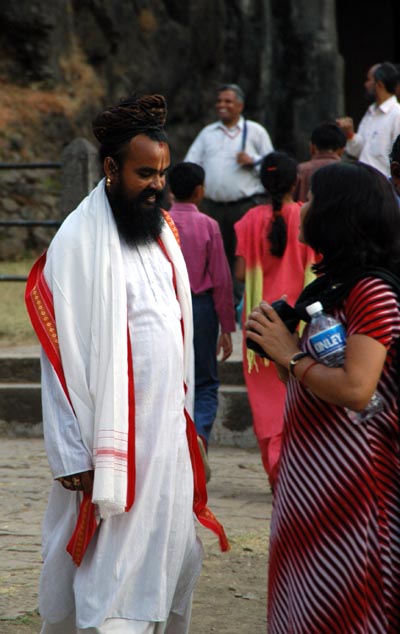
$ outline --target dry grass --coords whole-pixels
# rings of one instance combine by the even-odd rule
[[[40,631],[41,627],[41,620],[40,616],[36,613],[27,613],[26,615],[14,619],[10,619],[0,620],[0,630],[2,634],[36,634]]]
[[[94,70],[87,62],[76,46],[74,52],[59,60],[63,78],[59,83],[51,88],[38,84],[18,85],[2,77],[0,96],[0,155],[2,160],[17,159],[21,161],[46,159],[69,139],[61,131],[58,137],[53,125],[48,126],[48,122],[55,118],[66,125],[66,130],[70,129],[73,136],[81,136],[81,124],[76,123],[91,103],[101,103],[105,93],[104,81],[97,76]],[[13,149],[15,138],[23,140],[17,150]]]
[[[32,329],[24,302],[25,282],[16,282],[0,281],[0,347],[4,348],[8,347],[19,346],[33,345],[37,344],[37,339]],[[0,262],[0,275],[27,275],[33,263],[33,258],[22,260],[18,262]]]
[[[16,123],[20,129],[37,122],[40,116],[54,114],[61,114],[69,118],[76,116],[89,98],[97,100],[102,98],[104,94],[104,87],[101,80],[97,77],[92,67],[86,63],[79,53],[75,52],[68,57],[62,58],[60,64],[64,77],[64,81],[50,90],[41,89],[37,87],[17,85],[6,81],[2,81],[2,89],[0,95],[0,127],[6,131],[9,126]]]

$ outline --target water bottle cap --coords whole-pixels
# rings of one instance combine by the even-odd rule
[[[322,302],[317,301],[319,302],[315,302],[306,307],[306,311],[310,317],[319,312],[323,311],[323,307],[321,303]]]

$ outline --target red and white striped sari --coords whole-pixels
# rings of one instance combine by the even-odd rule
[[[353,424],[342,408],[322,401],[298,381],[289,379],[279,477],[275,494],[271,532],[268,609],[268,634],[394,634],[400,631],[400,440],[398,404],[398,371],[395,366],[395,345],[400,335],[400,312],[397,299],[392,289],[384,282],[375,278],[366,278],[355,285],[343,306],[333,313],[345,325],[348,335],[361,334],[372,337],[387,347],[387,357],[377,389],[384,402],[384,411],[363,424]],[[308,346],[306,328],[301,343],[303,350]]]

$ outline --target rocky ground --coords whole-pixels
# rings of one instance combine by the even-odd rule
[[[209,503],[218,518],[224,525],[231,543],[230,553],[220,553],[214,536],[202,528],[198,529],[205,548],[205,561],[194,599],[191,634],[264,634],[266,630],[267,543],[271,508],[271,497],[257,451],[213,446],[210,450],[212,478],[209,484]],[[0,578],[0,634],[39,634],[40,620],[36,612],[37,600],[37,582],[40,569],[40,523],[46,503],[49,475],[42,439],[12,438],[2,437],[0,441],[0,534],[1,557]]]

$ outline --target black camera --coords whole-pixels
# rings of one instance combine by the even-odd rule
[[[294,308],[289,305],[286,301],[280,299],[271,303],[272,306],[291,333],[294,333],[300,320],[299,316]],[[247,337],[246,340],[246,346],[261,357],[270,359],[270,358],[260,345]]]

